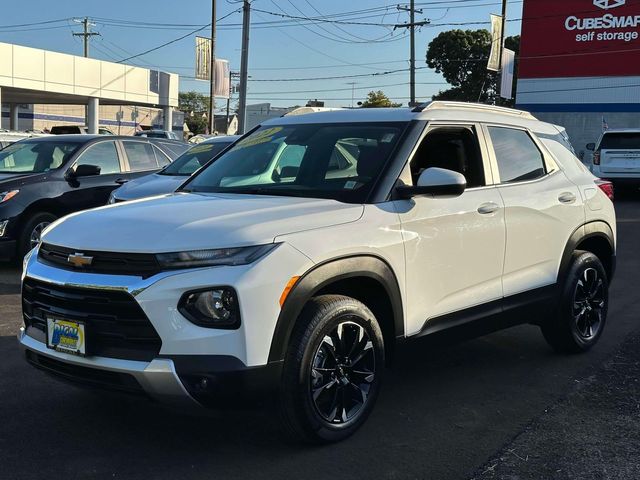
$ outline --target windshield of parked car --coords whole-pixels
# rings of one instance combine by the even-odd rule
[[[43,142],[27,141],[21,141],[8,146],[0,151],[0,173],[41,173],[56,169],[65,164],[70,157],[82,145],[77,142],[51,141]]]
[[[609,149],[640,149],[640,132],[636,133],[616,133],[612,132],[604,134],[601,142],[600,149],[606,150]]]
[[[208,162],[229,146],[233,142],[218,142],[214,143],[202,143],[191,148],[175,160],[163,170],[159,173],[163,175],[182,176],[189,176]]]
[[[197,175],[184,186],[183,190],[195,192],[242,193],[319,198],[329,198],[352,203],[364,202],[382,171],[407,124],[403,123],[359,123],[355,124],[309,124],[262,127],[240,141]]]

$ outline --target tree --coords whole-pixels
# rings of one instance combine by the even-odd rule
[[[383,91],[379,90],[380,91],[373,91],[369,92],[366,100],[360,104],[362,108],[383,108],[400,107],[401,104],[394,103],[385,95]]]
[[[185,113],[185,121],[190,131],[197,135],[200,134],[206,133],[208,128],[207,121],[203,116],[203,113],[208,112],[209,104],[209,96],[203,94],[195,91],[191,91],[187,92],[179,92],[179,109]]]
[[[192,116],[185,116],[185,122],[190,130],[194,135],[207,133],[208,129],[208,124],[207,119],[200,114],[196,114]]]
[[[191,91],[187,92],[179,92],[179,109],[188,115],[191,113],[200,113],[207,112],[209,107],[209,96],[203,94],[195,91]]]
[[[428,46],[426,60],[427,65],[441,75],[453,88],[442,91],[433,96],[434,100],[484,101],[493,100],[500,104],[510,104],[514,102],[498,99],[498,91],[499,75],[488,71],[486,67],[491,48],[492,37],[489,31],[482,29],[478,30],[453,30],[440,33]],[[520,36],[506,38],[505,46],[519,54]]]

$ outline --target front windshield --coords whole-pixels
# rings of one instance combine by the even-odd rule
[[[71,155],[79,148],[81,144],[77,142],[51,141],[21,141],[11,145],[0,151],[0,173],[41,173],[56,169],[65,164]]]
[[[217,142],[215,143],[201,143],[191,148],[166,167],[160,174],[166,175],[183,176],[189,176],[216,156],[231,144],[231,142]]]
[[[185,185],[182,190],[198,192],[239,193],[326,198],[355,203],[363,203],[390,156],[407,124],[403,123],[359,123],[355,124],[321,124],[291,125],[261,128],[239,142]]]

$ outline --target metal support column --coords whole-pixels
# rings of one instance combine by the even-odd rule
[[[97,134],[99,126],[99,99],[94,97],[90,97],[88,101],[87,106],[87,125],[89,134]]]
[[[19,105],[17,104],[11,104],[10,107],[10,116],[9,129],[13,131],[15,131],[19,130]]]
[[[172,131],[173,129],[173,111],[172,107],[168,106],[164,106],[166,107],[163,107],[163,129],[166,131]]]

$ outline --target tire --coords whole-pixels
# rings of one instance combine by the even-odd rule
[[[340,441],[352,435],[366,420],[373,408],[379,392],[385,359],[383,336],[377,320],[367,307],[353,298],[336,295],[323,295],[310,300],[303,310],[295,326],[285,358],[280,389],[280,411],[281,429],[289,440],[310,443],[328,443]]]
[[[57,217],[52,214],[42,212],[44,213],[37,213],[30,217],[28,221],[24,225],[18,241],[17,250],[18,260],[21,261],[28,252],[33,248],[32,241],[32,235],[36,234],[39,241],[39,235],[44,228],[57,219]],[[39,229],[39,233],[35,231]]]
[[[559,353],[579,353],[586,352],[597,343],[603,332],[606,323],[608,307],[608,294],[609,284],[606,272],[600,260],[593,253],[582,251],[576,251],[573,255],[572,261],[568,271],[557,310],[550,320],[541,326],[544,337],[551,347]]]

